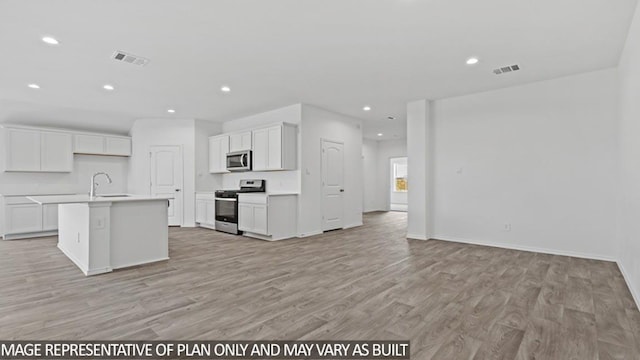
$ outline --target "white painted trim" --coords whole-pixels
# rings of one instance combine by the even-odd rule
[[[426,235],[420,234],[408,234],[407,233],[406,238],[410,239],[419,240],[429,240],[429,239]]]
[[[313,231],[303,234],[298,234],[297,236],[298,238],[302,238],[314,236],[323,234],[323,231]]]
[[[610,257],[592,254],[568,251],[534,247],[500,243],[473,240],[434,235],[431,239],[453,242],[465,243],[469,244],[493,247],[522,251],[535,252],[553,255],[565,256],[604,261],[615,262],[617,263],[617,259]]]
[[[630,291],[635,302],[637,307],[640,308],[640,293],[632,286],[632,282],[630,282],[630,278],[624,267],[621,262],[617,262],[618,267],[620,270],[627,285],[627,286]]]
[[[85,272],[83,271],[84,272],[86,276],[90,276],[102,274],[111,272],[114,270],[110,267],[103,267],[105,268],[92,269]]]
[[[167,257],[163,257],[161,258],[149,260],[145,260],[140,262],[136,262],[122,265],[120,265],[114,269],[121,269],[136,266],[152,263],[169,260],[171,258]]]
[[[359,223],[355,223],[349,224],[343,227],[343,231],[345,229],[348,229],[358,227],[363,225],[363,223],[361,222],[357,222]]]
[[[208,229],[212,230],[216,230],[215,227],[215,225],[213,225],[202,223],[196,223],[196,226],[199,227]]]
[[[51,230],[53,231],[38,232],[32,233],[10,234],[6,234],[3,236],[3,240],[12,241],[10,240],[30,239],[42,237],[45,237],[54,236],[58,234],[58,230]]]

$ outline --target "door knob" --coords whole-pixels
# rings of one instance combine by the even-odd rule
[[[175,189],[175,192],[179,192],[182,190],[180,189]]]
[[[340,189],[340,192],[344,192],[344,189]]]

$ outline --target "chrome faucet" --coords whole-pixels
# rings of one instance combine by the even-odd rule
[[[90,191],[89,195],[91,199],[95,197],[96,188],[98,184],[95,180],[95,179],[98,175],[102,175],[106,176],[107,179],[109,184],[111,184],[112,180],[108,174],[104,172],[98,172],[94,174],[93,174],[91,178],[91,184]]]

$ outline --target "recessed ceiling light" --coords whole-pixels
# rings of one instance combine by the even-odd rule
[[[40,89],[40,86],[37,84],[28,84],[28,87],[34,89]]]
[[[384,135],[382,133],[378,133],[378,134],[376,135],[380,137]]]
[[[369,106],[364,106],[363,109],[365,111],[370,111],[371,109],[371,107]]]
[[[474,65],[478,63],[479,61],[479,59],[475,57],[473,57],[468,59],[467,58],[466,64],[469,65]]]
[[[222,86],[221,89],[222,92],[230,92],[231,90],[229,86]]]
[[[173,109],[168,109],[167,112],[170,113],[175,113],[175,110]]]
[[[51,45],[58,45],[59,43],[60,42],[56,39],[52,37],[48,36],[44,37],[42,39],[43,43],[44,42]]]
[[[114,90],[114,86],[109,84],[107,84],[103,86],[104,89],[110,91]]]

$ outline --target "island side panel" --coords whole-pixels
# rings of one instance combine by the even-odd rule
[[[65,204],[59,206],[59,212],[58,216],[59,220],[58,241],[57,247],[77,266],[87,275],[89,267],[89,215],[90,211],[87,204]]]
[[[168,259],[168,204],[167,200],[156,199],[156,200],[118,202],[112,203],[111,212],[111,265],[113,269],[126,267]]]

